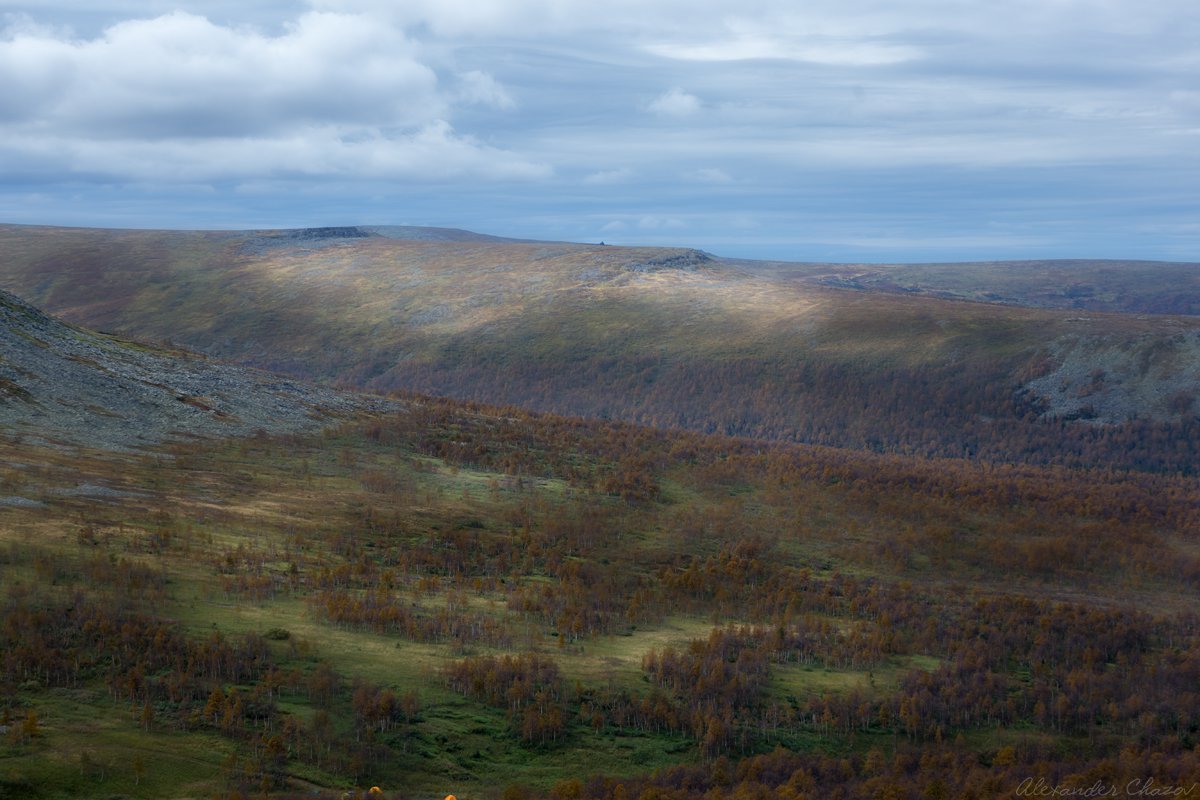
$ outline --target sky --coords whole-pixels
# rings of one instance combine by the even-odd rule
[[[1193,0],[462,0],[9,0],[0,10],[0,222],[136,228],[236,229],[368,224],[434,225],[522,238],[695,247],[729,257],[852,262],[947,261],[1034,258],[1127,258],[1200,261],[1200,6]]]

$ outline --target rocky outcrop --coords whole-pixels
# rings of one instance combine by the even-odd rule
[[[626,265],[624,269],[630,272],[644,273],[671,270],[694,271],[699,267],[711,264],[714,259],[704,252],[693,249],[689,249],[681,251],[671,251],[664,255]]]
[[[280,432],[312,429],[349,414],[387,406],[385,401],[340,393],[250,369],[224,364],[187,352],[150,347],[77,328],[49,316],[8,293],[0,292],[0,432],[48,441],[120,450],[183,439],[249,435],[257,431]]]
[[[1042,401],[1045,417],[1108,424],[1113,424],[1135,419],[1167,421],[1194,419],[1200,412],[1200,330],[1182,330],[1174,335],[1156,335],[1092,337],[1065,337],[1051,344],[1052,369],[1027,383],[1025,388]]]

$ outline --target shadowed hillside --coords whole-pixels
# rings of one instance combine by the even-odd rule
[[[372,402],[244,368],[216,363],[197,354],[157,349],[72,327],[52,318],[7,293],[0,291],[0,430],[46,442],[59,442],[92,447],[124,448],[192,438],[242,436],[261,431],[299,431],[330,423],[335,417],[366,410]]]
[[[693,250],[503,241],[422,229],[344,228],[255,232],[106,231],[0,226],[0,282],[72,321],[153,340],[176,342],[218,356],[301,376],[374,389],[400,389],[669,427],[914,454],[1188,470],[1200,462],[1200,318],[1024,307],[946,299],[918,293],[835,287],[814,267],[732,263]],[[959,296],[976,295],[1003,272],[1031,299],[1049,280],[1038,267],[1009,266],[937,273],[960,281]],[[1142,265],[1142,303],[1155,306],[1174,272],[1156,284]],[[1098,283],[1101,275],[1093,262],[1057,266],[1058,274]],[[912,267],[912,274],[934,275],[933,267]]]

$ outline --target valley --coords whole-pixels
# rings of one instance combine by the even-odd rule
[[[1120,288],[1106,307],[1061,308],[1034,267],[1018,267],[1004,291],[1025,305],[978,301],[993,269],[896,268],[890,285],[829,286],[849,266],[742,264],[692,250],[513,241],[442,229],[337,228],[263,232],[122,232],[0,226],[0,403],[0,798],[460,797],[501,799],[1016,797],[1034,782],[1064,791],[1152,784],[1185,791],[1200,779],[1200,529],[1198,317],[1162,306],[1163,282]],[[1096,283],[1102,264],[1055,265]],[[1161,279],[1182,284],[1189,266]]]
[[[4,698],[11,732],[36,712],[36,734],[9,737],[2,756],[6,790],[16,796],[85,796],[94,788],[136,796],[208,796],[213,792],[383,786],[391,796],[570,794],[572,781],[598,774],[635,781],[659,768],[704,769],[783,746],[809,771],[830,757],[853,766],[844,780],[869,781],[866,759],[1015,757],[1002,776],[1104,768],[1106,754],[1139,742],[1173,769],[1189,769],[1194,671],[1197,499],[1195,479],[1077,474],[1050,468],[997,468],[679,434],[409,397],[403,413],[345,423],[320,434],[174,445],[148,454],[71,453],[10,442],[4,446],[2,577],[5,585]],[[931,782],[980,780],[948,769],[890,778],[919,790]],[[524,677],[522,662],[503,668],[505,659],[538,659],[540,678]]]

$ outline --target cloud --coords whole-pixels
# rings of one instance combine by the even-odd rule
[[[584,185],[599,186],[603,186],[620,184],[629,182],[636,175],[630,168],[623,167],[621,168],[601,171],[590,174],[583,179]]]
[[[885,251],[910,250],[920,249],[928,251],[973,249],[980,250],[1020,247],[1034,248],[1049,243],[1045,237],[1026,236],[978,235],[941,235],[933,234],[926,236],[881,235],[871,237],[837,236],[822,238],[822,243]]]
[[[802,36],[792,37],[776,35],[764,31],[742,30],[719,39],[703,41],[657,43],[646,47],[651,52],[669,58],[682,60],[720,62],[757,59],[775,59],[841,66],[876,66],[896,64],[917,59],[922,55],[921,49],[915,46],[850,38]]]
[[[443,112],[434,72],[416,59],[416,48],[397,32],[377,28],[364,19],[330,14],[307,14],[291,25],[283,36],[273,37],[216,25],[201,17],[179,12],[153,19],[122,22],[107,29],[101,38],[80,42],[22,33],[0,45],[6,57],[0,64],[0,79],[7,83],[37,78],[40,92],[10,113],[23,111],[26,119],[103,136],[139,135],[250,136],[286,129],[297,123],[332,122],[381,126],[421,124]]]
[[[640,236],[653,235],[657,232],[665,232],[683,230],[689,228],[687,223],[682,217],[654,214],[630,215],[626,214],[610,220],[598,229],[606,233],[620,233],[637,230]]]
[[[194,14],[177,12],[150,19],[131,20],[112,25],[95,38],[80,41],[18,19],[10,23],[0,41],[0,82],[8,88],[0,97],[0,165],[10,169],[63,165],[74,175],[198,180],[285,174],[379,177],[474,174],[484,177],[523,178],[548,175],[548,168],[457,134],[446,120],[456,102],[510,110],[515,104],[500,84],[482,70],[463,74],[457,93],[441,89],[436,71],[422,60],[423,48],[398,30],[361,16],[312,11],[287,24],[280,35],[267,35],[249,28],[222,26]]]
[[[713,184],[729,184],[734,182],[733,177],[725,171],[719,168],[702,168],[685,173],[684,178],[695,182]]]
[[[1138,5],[1114,0],[858,0],[607,0],[260,0],[12,0],[0,27],[0,194],[61,198],[62,207],[81,208],[80,193],[117,201],[124,185],[218,186],[208,209],[229,198],[218,185],[252,187],[259,220],[284,211],[303,197],[349,215],[349,203],[371,218],[425,214],[441,203],[443,222],[547,220],[546,236],[558,239],[614,221],[640,241],[680,241],[666,221],[686,222],[686,238],[734,242],[734,212],[753,216],[759,241],[794,239],[814,211],[830,211],[822,226],[863,209],[903,210],[920,201],[929,211],[911,232],[886,227],[886,213],[853,219],[852,236],[909,251],[937,241],[983,250],[995,214],[1042,234],[1044,206],[1088,208],[1072,217],[1087,248],[1152,222],[1196,219],[1195,183],[1200,177],[1200,102],[1195,83],[1200,22],[1192,0],[1158,0]],[[1168,234],[1177,250],[1196,236],[1182,228]],[[200,195],[189,187],[181,206]],[[510,230],[537,237],[537,227]]]
[[[310,0],[309,4],[313,8],[364,14],[389,20],[404,27],[427,26],[437,35],[458,36],[485,33],[493,35],[521,31],[532,34],[552,27],[555,19],[576,17],[567,3],[554,0],[446,0],[406,0],[400,3],[389,0]]]
[[[670,117],[689,117],[699,111],[701,105],[699,98],[686,92],[680,88],[676,87],[669,90],[656,98],[647,105],[647,110],[658,115]]]
[[[35,178],[65,168],[73,175],[82,179],[173,182],[236,181],[259,178],[395,180],[408,179],[435,180],[470,176],[499,180],[530,180],[550,177],[551,168],[457,135],[446,123],[436,122],[406,134],[366,134],[347,138],[337,128],[326,126],[301,127],[284,135],[251,139],[207,137],[198,141],[168,138],[153,140],[90,140],[82,138],[32,138],[0,143],[0,163],[11,162],[8,178]]]
[[[686,222],[678,217],[651,214],[639,217],[636,221],[637,227],[644,230],[675,229],[682,229],[687,227]]]
[[[462,102],[505,110],[511,110],[516,108],[516,103],[506,89],[489,74],[479,70],[471,70],[462,75],[460,79],[460,85],[457,95]]]
[[[58,27],[38,21],[28,13],[18,12],[6,12],[0,16],[0,23],[4,26],[0,30],[3,39],[13,39],[19,36],[46,37],[69,37],[71,33],[70,27]]]

